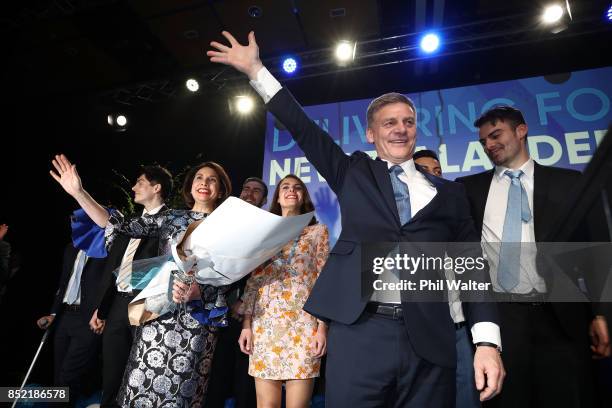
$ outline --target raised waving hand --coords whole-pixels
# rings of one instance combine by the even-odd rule
[[[70,162],[65,155],[61,154],[56,156],[51,162],[56,171],[50,170],[50,174],[62,187],[66,192],[76,199],[79,204],[91,219],[99,226],[104,228],[108,222],[109,214],[106,209],[96,202],[84,189],[79,175],[76,169],[76,165]]]
[[[237,70],[246,74],[251,80],[255,80],[258,72],[263,66],[259,56],[259,49],[256,41],[254,32],[252,30],[248,35],[248,45],[242,45],[237,41],[233,35],[226,31],[222,31],[222,35],[229,41],[229,46],[213,41],[209,44],[218,51],[211,50],[207,51],[207,56],[210,57],[211,62],[219,63],[231,66]]]

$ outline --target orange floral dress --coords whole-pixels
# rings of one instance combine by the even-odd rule
[[[248,373],[253,377],[278,380],[299,379],[318,377],[320,370],[320,358],[314,358],[314,341],[318,323],[317,319],[302,309],[327,259],[329,250],[328,231],[323,223],[306,227],[297,239],[287,244],[279,254],[253,272],[247,282],[243,299],[242,312],[246,315],[251,315],[253,335],[253,353],[250,357]]]

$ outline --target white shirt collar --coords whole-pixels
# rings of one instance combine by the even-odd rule
[[[143,209],[143,215],[154,215],[158,213],[165,204],[163,204],[155,208],[150,211],[147,211],[145,207],[145,209]]]
[[[402,168],[404,172],[409,178],[413,175],[417,173],[417,170],[414,163],[414,161],[412,158],[400,164],[399,164]],[[391,162],[384,159],[380,159],[383,161],[387,163],[389,170],[392,166],[396,165],[395,164]]]
[[[524,164],[516,170],[522,170],[526,178],[532,179],[534,174],[534,162],[532,158],[529,158]],[[513,170],[503,166],[495,166],[495,174],[499,181],[504,177],[505,170]]]

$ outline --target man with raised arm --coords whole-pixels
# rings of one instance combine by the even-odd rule
[[[128,317],[128,305],[135,297],[139,291],[124,283],[131,272],[132,261],[158,256],[160,244],[158,235],[154,237],[132,238],[123,234],[117,234],[108,253],[103,282],[98,283],[105,288],[101,298],[89,322],[90,329],[97,334],[102,334],[102,390],[101,407],[118,407],[116,400],[134,337],[135,328],[130,324]],[[166,169],[157,165],[142,166],[133,188],[135,203],[144,206],[142,215],[154,215],[168,209],[164,202],[170,197],[173,185],[172,174]],[[88,215],[101,227],[106,226],[109,214],[84,189],[75,166],[63,155],[57,155],[53,162],[56,172],[50,172],[53,178],[86,210]],[[123,278],[119,279],[112,273],[117,269],[122,270]]]
[[[416,168],[412,159],[416,137],[416,111],[413,102],[399,93],[385,94],[372,101],[367,112],[367,140],[375,145],[378,158],[374,160],[360,150],[347,156],[331,137],[310,120],[290,94],[266,69],[259,58],[254,33],[249,34],[248,45],[242,46],[229,32],[222,32],[231,45],[211,42],[216,51],[207,51],[211,61],[229,65],[246,74],[272,114],[285,125],[307,157],[337,195],[342,215],[342,232],[304,308],[307,312],[330,322],[326,379],[326,405],[330,407],[424,407],[453,407],[455,402],[455,332],[447,303],[439,302],[420,303],[403,301],[399,294],[383,295],[365,287],[367,297],[362,296],[361,256],[362,244],[376,242],[478,242],[465,193],[459,184],[427,175]],[[466,303],[466,315],[477,347],[474,359],[476,383],[483,401],[500,392],[505,373],[499,354],[501,344],[496,309],[491,303]]]

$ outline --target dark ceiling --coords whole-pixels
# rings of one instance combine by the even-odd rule
[[[374,96],[382,76],[389,87],[398,84],[402,91],[437,88],[542,73],[556,72],[611,64],[611,25],[603,20],[609,1],[577,0],[569,1],[574,21],[566,31],[554,36],[538,26],[537,21],[542,5],[550,1],[502,0],[360,0],[207,0],[135,0],[129,1],[87,0],[57,0],[53,1],[22,1],[5,4],[2,25],[5,60],[5,80],[17,93],[96,95],[104,100],[128,104],[156,101],[181,95],[185,77],[195,75],[203,81],[203,92],[214,92],[235,80],[236,74],[208,62],[205,53],[211,40],[221,39],[220,30],[227,29],[243,40],[250,29],[256,32],[263,59],[275,64],[277,58],[288,53],[301,53],[304,65],[312,65],[291,81],[306,102],[314,103],[351,97]],[[433,27],[445,27],[445,56],[423,62],[410,46],[417,33]],[[358,41],[358,62],[342,71],[330,60],[328,47],[341,37]],[[261,15],[257,17],[250,16],[256,5]]]

